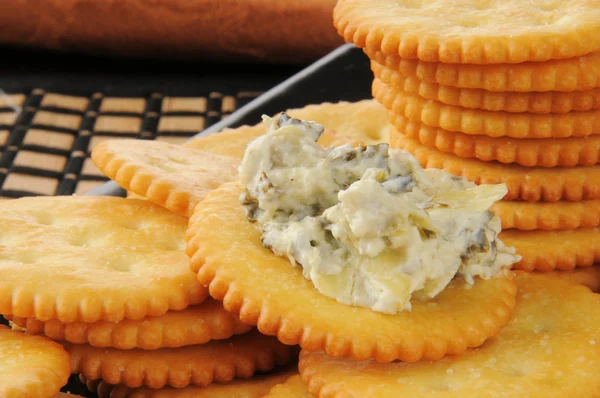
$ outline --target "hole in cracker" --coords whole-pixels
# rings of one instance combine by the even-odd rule
[[[52,225],[55,223],[55,219],[52,214],[46,213],[39,213],[34,216],[37,223],[43,225]]]
[[[180,164],[186,165],[191,163],[189,158],[181,156],[179,156],[167,155],[167,158],[171,161],[175,163]]]
[[[141,221],[134,219],[130,219],[132,220],[121,220],[120,225],[123,228],[131,230],[138,230],[143,229],[143,224],[139,222]]]
[[[121,272],[127,272],[131,271],[132,265],[131,261],[126,260],[128,259],[120,258],[114,258],[116,259],[111,259],[106,262],[106,267],[107,269],[116,271]]]
[[[175,240],[168,242],[163,242],[159,244],[159,248],[162,250],[169,251],[185,251],[186,248],[185,241],[178,239],[179,240]]]
[[[31,252],[17,252],[15,255],[16,260],[23,264],[33,264],[37,262],[37,258],[35,254]]]
[[[158,167],[163,170],[169,172],[176,172],[178,171],[178,167],[174,167],[168,164],[159,164]]]

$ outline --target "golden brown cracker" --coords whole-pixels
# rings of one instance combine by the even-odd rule
[[[509,93],[583,93],[600,87],[600,52],[594,52],[583,56],[543,62],[526,62],[514,64],[496,64],[482,65],[427,62],[416,59],[403,59],[398,56],[364,49],[368,56],[378,64],[384,66],[389,70],[407,77],[415,77],[426,83],[434,83],[448,87],[485,90],[486,92]]]
[[[420,79],[416,76],[403,74],[396,69],[392,69],[373,61],[371,67],[376,78],[389,85],[405,92],[418,95],[425,99],[437,101],[445,104],[475,109],[482,109],[490,111],[522,112],[541,113],[564,113],[572,111],[584,111],[600,108],[600,88],[583,91],[561,92],[556,91],[540,92],[517,92],[489,91],[477,88],[460,88]],[[456,66],[449,64],[433,64],[433,65]],[[401,64],[405,62],[411,62],[411,60],[402,60]]]
[[[544,272],[545,275],[568,281],[572,283],[588,287],[591,291],[596,293],[600,292],[600,265],[597,264],[590,267],[582,268],[576,268],[572,270],[559,271],[561,270]]]
[[[218,340],[227,339],[233,335],[247,333],[252,328],[242,323],[237,316],[226,311],[220,302],[210,299],[199,305],[189,307],[180,311],[170,311],[160,317],[149,317],[139,320],[123,320],[119,322],[113,322],[101,321],[89,324],[83,323],[65,323],[55,320],[43,322],[37,320],[7,316],[10,321],[23,328],[30,334],[43,334],[50,339],[58,341],[65,341],[76,344],[88,344],[94,347],[110,347],[120,349],[127,349],[138,348],[146,350],[152,350],[160,348],[174,348],[191,345],[203,344],[211,340]]]
[[[95,147],[92,153],[92,159],[99,169],[125,189],[146,198],[152,202],[162,206],[175,213],[189,217],[194,207],[208,192],[222,183],[236,179],[238,162],[234,158],[196,150],[178,145],[155,141],[125,140],[106,140]]]
[[[290,376],[286,381],[271,388],[270,392],[263,398],[312,398],[313,396],[308,391],[307,387],[304,383],[299,375]]]
[[[515,247],[517,253],[523,257],[513,268],[528,271],[536,270],[540,271],[563,270],[570,270],[576,267],[588,267],[600,261],[600,228],[580,228],[572,230],[544,231],[530,231],[508,230],[502,231],[498,237],[508,246]]]
[[[16,331],[11,330],[5,326],[0,325],[0,396],[4,398],[19,398],[23,397],[34,398],[45,398],[56,394],[67,382],[71,372],[68,353],[60,345],[40,336],[32,336]]]
[[[205,344],[175,348],[163,348],[156,350],[121,350],[110,348],[97,348],[86,345],[63,343],[70,355],[73,372],[80,373],[88,380],[101,379],[110,384],[119,384],[134,388],[144,386],[152,388],[160,388],[167,386],[182,388],[189,385],[204,386],[214,383],[225,383],[237,378],[249,378],[256,372],[267,371],[278,365],[285,364],[292,360],[296,348],[281,344],[275,338],[261,335],[256,330],[247,334],[235,336],[227,340],[214,340]]]
[[[356,359],[374,358],[382,363],[400,359],[411,363],[422,358],[437,359],[447,354],[458,354],[468,348],[480,345],[488,338],[496,334],[509,318],[516,290],[509,272],[488,280],[477,280],[473,287],[467,287],[464,281],[456,279],[444,291],[428,302],[412,300],[412,310],[391,315],[376,312],[367,308],[345,305],[318,292],[310,282],[303,277],[300,269],[291,265],[287,259],[275,255],[261,245],[261,235],[245,217],[243,209],[238,200],[241,190],[239,183],[228,183],[213,191],[199,205],[190,221],[187,237],[191,268],[198,273],[199,281],[208,286],[211,296],[222,301],[227,310],[239,314],[244,323],[256,325],[263,334],[276,335],[284,344],[298,344],[308,350],[325,350],[332,356],[350,356]]]
[[[517,302],[511,322],[495,337],[477,349],[469,350],[459,356],[446,357],[438,361],[422,361],[412,364],[401,363],[379,364],[374,361],[354,362],[348,359],[327,357],[323,352],[302,352],[299,366],[302,377],[313,395],[320,397],[363,397],[394,398],[402,396],[413,397],[488,397],[505,396],[514,398],[579,397],[595,397],[600,395],[600,351],[598,347],[600,340],[600,296],[583,287],[539,274],[518,273],[517,278],[518,289]]]
[[[164,387],[160,389],[153,389],[145,387],[137,388],[131,388],[121,385],[111,385],[101,381],[87,381],[83,377],[81,381],[85,383],[90,391],[98,394],[99,398],[188,398],[261,398],[275,385],[285,382],[292,375],[297,373],[297,369],[293,370],[281,371],[275,373],[263,374],[255,374],[250,379],[244,380],[234,380],[225,384],[220,384],[214,383],[204,387],[196,386],[190,386],[182,388]]]
[[[353,42],[359,47],[394,55],[409,59],[419,59],[430,62],[477,64],[519,63],[526,61],[543,61],[580,56],[600,49],[600,27],[595,23],[600,17],[600,10],[594,0],[583,0],[575,2],[566,2],[558,0],[538,0],[526,2],[515,0],[484,2],[477,0],[463,0],[459,2],[448,0],[415,1],[411,0],[340,0],[334,10],[334,23],[339,33],[348,42]]]
[[[346,102],[332,103],[325,103],[287,111],[291,116],[324,124],[326,129],[318,142],[324,147],[347,144],[375,144],[388,141],[390,125],[387,119],[385,109],[374,100],[365,100],[353,103]],[[144,198],[146,194],[153,196],[152,201],[180,214],[186,214],[207,191],[222,183],[234,179],[230,173],[222,174],[218,168],[206,167],[201,174],[188,173],[191,165],[174,166],[167,162],[159,162],[160,167],[168,167],[171,173],[156,170],[155,181],[165,182],[166,191],[161,188],[151,192],[149,187],[144,194],[137,195],[133,192],[128,192],[128,198]],[[234,129],[227,129],[222,132],[196,138],[184,144],[189,149],[174,150],[175,146],[162,143],[155,144],[151,142],[145,143],[146,147],[152,148],[151,152],[160,152],[165,146],[169,146],[171,152],[181,154],[180,160],[197,158],[198,152],[189,152],[195,149],[218,156],[226,156],[232,167],[237,168],[244,155],[246,147],[252,140],[265,133],[266,126],[262,123],[252,126],[244,126]],[[148,162],[142,158],[142,170],[148,171]],[[190,162],[193,167],[205,167],[201,165]],[[170,191],[169,197],[159,196]],[[139,186],[138,194],[143,191]],[[161,157],[169,155],[161,153]]]
[[[538,202],[534,203],[518,201],[501,201],[497,202],[491,207],[491,211],[501,218],[503,229],[534,230],[557,230],[595,227],[600,226],[600,200],[586,200],[578,202],[569,202],[565,201],[553,202]]]
[[[583,137],[536,139],[502,137],[494,138],[483,135],[470,135],[427,126],[420,122],[413,122],[403,116],[390,113],[390,120],[397,130],[409,138],[417,140],[425,146],[466,158],[475,158],[485,161],[491,161],[496,160],[505,164],[515,163],[527,167],[539,166],[544,167],[571,167],[580,165],[585,166],[594,165],[600,162],[600,135],[594,135]]]
[[[391,143],[393,147],[399,148],[407,151],[414,155],[424,168],[436,168],[443,169],[452,174],[463,176],[477,184],[491,184],[506,183],[508,190],[505,200],[523,200],[532,202],[543,201],[554,202],[562,200],[570,201],[593,200],[600,199],[600,166],[581,166],[570,168],[561,168],[525,167],[517,165],[508,165],[497,162],[486,162],[476,159],[461,158],[452,154],[441,152],[423,145],[417,141],[406,137],[396,132],[392,136]]]
[[[532,138],[555,138],[578,137],[600,134],[600,110],[596,109],[580,112],[572,112],[561,114],[549,114],[515,113],[463,108],[425,99],[417,95],[411,94],[391,87],[376,78],[373,83],[373,96],[388,109],[399,115],[403,115],[413,122],[420,122],[431,127],[437,127],[451,131],[460,132],[471,135],[486,135],[492,137]]]
[[[208,296],[206,288],[200,285],[189,268],[187,257],[183,251],[187,220],[147,201],[110,197],[70,196],[23,198],[4,202],[0,208],[0,313],[26,318],[34,318],[44,321],[56,319],[62,322],[81,322],[90,323],[102,320],[114,322],[124,319],[139,319],[149,316],[161,316],[169,310],[180,310],[203,301]]]

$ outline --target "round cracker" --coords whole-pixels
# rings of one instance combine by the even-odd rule
[[[68,381],[71,371],[68,354],[61,346],[44,337],[27,335],[21,332],[11,330],[5,326],[0,325],[0,396],[4,398],[19,398],[23,397],[36,398],[45,398],[56,394]]]
[[[189,307],[180,311],[170,311],[160,317],[149,317],[139,320],[123,320],[119,322],[111,322],[101,321],[93,323],[65,323],[55,320],[44,322],[32,318],[6,317],[12,322],[25,330],[30,334],[43,334],[50,339],[58,341],[65,341],[76,344],[88,344],[94,347],[110,347],[120,349],[129,349],[138,348],[146,350],[154,350],[160,348],[174,348],[191,345],[204,344],[211,340],[222,340],[237,334],[242,334],[251,330],[251,326],[243,324],[237,316],[226,311],[220,302],[210,299],[199,305]]]
[[[3,202],[0,208],[0,313],[26,318],[34,318],[44,321],[56,319],[62,322],[81,322],[90,323],[102,320],[114,322],[124,319],[139,319],[149,316],[160,316],[171,310],[180,310],[203,301],[208,296],[206,288],[200,285],[189,268],[187,257],[183,251],[187,219],[146,201],[109,197],[63,197],[22,198]]]
[[[409,59],[419,59],[430,62],[478,64],[517,63],[528,61],[543,61],[580,56],[600,49],[600,26],[596,23],[600,18],[600,9],[594,0],[565,1],[555,0],[535,0],[526,2],[519,0],[491,1],[471,0],[433,0],[425,1],[403,0],[339,0],[334,9],[334,25],[347,42],[353,42],[359,47],[394,55]]]
[[[435,83],[447,88],[467,89],[465,93],[474,92],[469,89],[486,92],[490,94],[532,94],[534,98],[545,98],[537,95],[544,93],[550,94],[550,98],[557,96],[561,99],[563,94],[585,95],[588,91],[597,96],[599,91],[594,89],[600,87],[600,52],[589,53],[583,56],[544,62],[526,62],[515,64],[499,64],[481,65],[428,62],[416,59],[406,59],[376,51],[365,50],[368,56],[378,64],[390,71],[408,77],[414,77],[425,83]]]
[[[382,363],[397,359],[412,362],[422,358],[437,359],[447,354],[458,354],[470,347],[480,346],[487,338],[494,336],[509,319],[516,292],[510,271],[488,280],[478,280],[472,287],[457,278],[435,298],[427,302],[413,300],[411,311],[391,315],[342,304],[318,292],[311,283],[303,277],[300,268],[292,266],[288,260],[275,255],[261,245],[261,235],[245,217],[243,209],[238,200],[241,189],[238,183],[228,183],[213,191],[198,206],[190,221],[187,237],[190,264],[201,282],[209,287],[211,296],[223,301],[225,309],[239,314],[243,322],[256,325],[263,334],[276,335],[284,344],[298,344],[309,350],[325,349],[332,356],[350,356],[356,359],[374,358]]]
[[[491,207],[491,211],[501,218],[503,229],[534,230],[559,230],[596,227],[600,225],[600,200],[585,200],[578,202],[569,202],[565,201],[553,202],[536,202],[532,203],[519,201],[498,201]]]
[[[393,131],[391,141],[392,146],[410,152],[426,168],[434,168],[443,169],[452,174],[462,176],[477,184],[494,184],[505,183],[509,191],[503,200],[523,200],[533,202],[543,201],[554,202],[562,200],[569,201],[594,200],[600,199],[600,166],[581,166],[570,168],[563,168],[525,167],[517,165],[508,165],[497,162],[484,162],[480,160],[463,158],[425,146],[415,140]]]
[[[411,75],[407,76],[395,69],[391,69],[376,62],[371,62],[371,68],[376,78],[390,86],[408,93],[418,95],[427,100],[439,101],[444,104],[473,109],[482,109],[490,111],[523,112],[539,113],[543,114],[552,113],[564,113],[572,111],[584,111],[600,108],[600,88],[584,91],[562,92],[555,91],[543,92],[517,92],[491,91],[475,88],[460,88],[422,80],[418,77]]]
[[[506,245],[514,247],[522,259],[513,266],[513,268],[528,271],[572,270],[576,267],[589,267],[600,260],[600,228],[580,228],[571,230],[544,231],[540,230],[533,231],[505,230],[500,233],[499,237]]]
[[[274,386],[264,398],[289,398],[293,397],[298,398],[311,398],[313,397],[308,391],[307,387],[304,383],[299,375],[295,375],[288,378],[285,382],[278,385]]]
[[[214,340],[205,344],[174,348],[163,348],[155,350],[120,350],[112,348],[97,348],[86,345],[63,343],[71,358],[71,365],[74,373],[81,373],[88,381],[101,379],[110,384],[135,388],[144,386],[155,389],[167,386],[182,388],[189,385],[206,386],[215,383],[225,383],[237,378],[249,378],[256,372],[262,372],[270,370],[277,365],[282,365],[291,361],[297,352],[295,347],[283,345],[274,338],[254,331],[247,334],[235,336],[227,340]]]
[[[90,391],[97,394],[99,398],[185,398],[189,397],[198,398],[260,398],[265,396],[272,387],[289,379],[291,375],[296,374],[298,370],[294,369],[270,374],[256,375],[246,380],[235,380],[225,384],[218,384],[214,383],[204,387],[192,386],[181,388],[166,387],[159,389],[152,389],[145,387],[132,389],[122,385],[111,385],[101,381],[87,381],[84,377],[80,377],[82,382],[85,383]],[[286,396],[290,398],[296,396]]]
[[[166,208],[174,213],[189,217],[197,203],[203,199],[206,193],[223,183],[237,178],[238,161],[234,158],[163,142],[128,139],[106,140],[96,146],[92,153],[92,159],[99,169],[123,188],[144,197],[150,201]]]
[[[396,89],[384,83],[380,79],[375,79],[372,86],[373,96],[388,109],[395,114],[404,116],[414,122],[421,122],[428,126],[471,135],[485,135],[491,137],[533,138],[554,138],[581,137],[600,134],[600,109],[593,109],[588,111],[557,114],[512,113],[508,112],[464,108],[425,99],[419,96]]]
[[[517,277],[519,292],[512,320],[495,338],[479,348],[455,357],[447,357],[435,362],[423,361],[413,364],[398,363],[380,364],[371,361],[353,362],[346,359],[329,358],[322,352],[302,352],[299,367],[302,376],[312,394],[319,397],[358,396],[388,397],[411,396],[444,398],[457,397],[502,396],[530,398],[579,396],[591,398],[600,395],[600,381],[597,376],[600,369],[600,352],[596,343],[600,341],[600,332],[597,326],[600,321],[600,297],[583,287],[537,274],[520,273]]]
[[[432,148],[464,158],[474,158],[484,161],[496,161],[507,164],[514,163],[527,167],[568,167],[597,165],[600,161],[600,135],[594,135],[583,137],[554,138],[550,139],[536,139],[501,137],[494,138],[483,135],[470,135],[427,126],[420,122],[414,122],[401,115],[390,113],[390,120],[397,130],[409,138],[414,139],[426,146]],[[392,136],[397,136],[398,132],[391,132]]]

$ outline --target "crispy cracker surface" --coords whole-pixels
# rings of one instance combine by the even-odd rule
[[[538,229],[545,230],[559,230],[595,227],[600,226],[600,200],[585,200],[578,202],[569,202],[565,201],[555,202],[537,202],[533,203],[518,201],[498,201],[489,209],[502,219],[502,229],[534,230]]]
[[[515,64],[494,64],[486,65],[458,64],[435,62],[427,62],[416,59],[405,59],[398,56],[365,49],[366,54],[379,65],[408,77],[414,77],[426,83],[434,83],[449,87],[486,90],[487,92],[508,93],[550,92],[559,93],[578,92],[580,93],[600,87],[600,52],[589,53],[583,56],[544,62],[526,62]]]
[[[600,351],[597,346],[600,341],[600,296],[583,287],[543,275],[520,273],[517,277],[518,293],[516,306],[510,322],[496,337],[477,349],[469,350],[461,355],[444,358],[438,361],[422,361],[412,364],[401,363],[379,364],[372,360],[356,362],[347,359],[327,357],[323,352],[302,352],[299,366],[301,374],[311,393],[318,397],[375,397],[380,398],[405,396],[410,397],[497,397],[501,396],[530,398],[563,397],[597,397],[600,393]]]
[[[308,391],[307,387],[301,379],[300,375],[295,375],[290,377],[283,383],[274,386],[264,398],[290,398],[294,397],[299,398],[312,398],[313,396]]]
[[[10,321],[26,330],[30,334],[42,334],[53,340],[70,342],[76,344],[88,344],[94,347],[110,347],[120,349],[127,349],[138,348],[146,350],[152,350],[160,348],[175,348],[190,345],[203,344],[211,340],[219,340],[226,339],[236,334],[241,334],[250,331],[251,327],[242,323],[237,316],[226,311],[220,302],[209,299],[199,305],[189,307],[180,311],[169,311],[164,315],[156,317],[149,317],[139,320],[123,320],[119,322],[113,322],[101,321],[93,323],[65,323],[55,320],[43,322],[30,318],[22,318],[7,316]]]
[[[517,63],[528,61],[543,61],[580,56],[600,49],[600,26],[596,23],[600,16],[600,11],[595,0],[564,1],[558,0],[535,0],[529,1],[513,0],[497,1],[463,0],[459,1],[445,0],[416,1],[411,0],[340,0],[334,10],[334,23],[339,33],[348,42],[353,42],[359,47],[394,55],[409,59],[419,59],[430,62],[478,64]]]
[[[189,385],[206,386],[215,383],[225,383],[237,378],[250,378],[254,373],[267,371],[278,365],[285,364],[292,360],[296,351],[294,347],[283,345],[272,337],[262,335],[255,331],[246,334],[235,336],[227,340],[214,340],[205,344],[175,348],[164,348],[156,350],[121,350],[110,348],[97,348],[86,345],[63,343],[70,355],[73,372],[80,373],[88,380],[101,379],[110,384],[135,388],[144,386],[152,388],[161,388],[167,386],[182,388]]]
[[[445,104],[474,109],[482,109],[490,111],[523,112],[539,113],[543,114],[550,113],[564,113],[572,111],[584,111],[600,108],[600,88],[583,91],[561,92],[556,91],[540,92],[517,92],[491,91],[475,88],[460,88],[422,80],[416,76],[403,74],[396,69],[392,69],[371,61],[371,67],[376,78],[396,89],[412,94],[416,94],[427,100],[438,101]],[[443,65],[454,66],[449,64],[439,64]]]
[[[531,138],[551,138],[582,137],[591,135],[600,134],[600,110],[596,109],[580,112],[572,112],[561,114],[549,114],[515,113],[464,108],[426,99],[394,88],[375,78],[373,85],[373,96],[388,109],[395,114],[404,116],[414,122],[420,122],[431,127],[438,127],[449,131],[460,132],[471,135],[484,135],[492,137]]]
[[[498,237],[508,246],[513,246],[522,258],[513,268],[529,271],[536,270],[540,271],[563,270],[570,270],[576,267],[588,267],[600,261],[600,228],[580,228],[571,230],[541,231],[521,231],[513,229],[502,231]]]
[[[275,385],[282,383],[292,375],[297,373],[297,369],[286,371],[278,371],[280,372],[261,375],[255,375],[246,380],[236,380],[223,384],[214,383],[204,387],[192,386],[181,388],[166,387],[159,389],[153,389],[145,387],[137,388],[129,388],[122,385],[111,385],[104,382],[82,380],[87,386],[90,391],[97,393],[100,398],[186,398],[190,397],[197,398],[261,398]],[[294,396],[287,396],[290,398]]]
[[[211,190],[217,187],[224,181],[231,181],[237,178],[237,162],[233,158],[157,141],[131,140],[107,140],[95,147],[91,157],[99,169],[125,189],[141,196],[177,214],[190,217],[195,205]]]
[[[71,373],[68,353],[60,345],[40,336],[31,336],[0,325],[0,397],[7,398],[44,398],[49,397],[59,392],[60,388],[66,384]]]
[[[396,129],[407,137],[418,141],[425,146],[436,149],[442,152],[449,153],[465,158],[476,158],[483,161],[491,161],[495,160],[507,164],[514,163],[527,167],[562,167],[587,166],[594,165],[600,162],[600,135],[594,135],[583,137],[578,137],[539,139],[500,137],[495,138],[484,135],[470,135],[427,126],[420,122],[414,122],[401,115],[394,114],[389,116]],[[391,132],[393,137],[397,132]]]
[[[195,275],[189,269],[188,260],[183,250],[187,220],[147,201],[109,197],[62,197],[23,198],[3,202],[0,208],[0,313],[26,318],[34,318],[44,321],[56,319],[62,322],[83,322],[90,323],[102,320],[114,322],[123,319],[140,319],[147,316],[161,316],[169,310],[181,310],[190,305],[202,302],[207,296],[207,290],[197,282]]]
[[[413,300],[411,312],[401,312],[394,315],[379,313],[366,308],[345,305],[319,293],[310,282],[303,277],[300,269],[291,265],[289,260],[277,256],[261,245],[260,234],[245,217],[238,199],[241,189],[238,183],[228,183],[213,191],[199,205],[190,221],[187,237],[191,268],[196,272],[201,283],[208,285],[211,296],[223,301],[225,309],[239,314],[243,322],[256,325],[263,334],[276,335],[284,344],[299,344],[306,350],[325,350],[332,356],[350,356],[356,359],[374,358],[382,363],[400,359],[411,362],[424,358],[437,359],[447,354],[459,354],[469,347],[479,346],[488,338],[495,335],[509,318],[514,301],[515,289],[510,272],[488,280],[477,280],[473,287],[467,287],[464,281],[456,280],[437,296],[428,302]]]
[[[600,166],[581,166],[570,168],[559,167],[555,168],[531,167],[530,168],[512,164],[508,165],[497,162],[484,162],[480,160],[463,158],[428,147],[413,139],[408,138],[401,134],[392,131],[391,143],[393,147],[403,149],[414,155],[424,168],[436,168],[443,169],[452,174],[463,176],[477,184],[491,184],[506,183],[508,190],[505,200],[523,200],[532,202],[543,201],[554,202],[562,200],[570,201],[593,200],[600,199]]]

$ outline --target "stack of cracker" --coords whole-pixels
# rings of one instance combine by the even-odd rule
[[[347,41],[356,43],[370,58],[374,74],[373,95],[388,111],[389,119],[393,127],[389,143],[413,154],[425,167],[441,168],[479,184],[506,183],[509,193],[492,210],[502,218],[503,228],[502,239],[507,245],[516,247],[523,258],[515,268],[541,271],[587,267],[600,260],[600,168],[600,29],[596,22],[600,9],[595,2],[524,1],[403,1],[381,0],[374,1],[342,0],[337,5],[334,17],[337,28]]]
[[[145,200],[105,197],[19,198],[3,203],[0,209],[1,250],[0,255],[0,312],[12,323],[13,327],[41,337],[0,330],[0,345],[19,340],[24,349],[13,349],[13,354],[25,362],[8,368],[12,373],[0,375],[22,385],[22,380],[36,379],[37,384],[21,386],[26,391],[42,391],[26,395],[12,395],[5,391],[6,385],[0,387],[0,397],[50,397],[62,387],[71,373],[79,373],[88,380],[101,380],[121,388],[145,387],[157,393],[164,387],[176,388],[184,395],[218,382],[232,397],[240,389],[237,384],[227,385],[237,379],[249,379],[256,373],[263,373],[293,360],[296,350],[260,333],[240,321],[239,317],[225,310],[220,302],[208,298],[208,291],[191,271],[185,249],[186,218]],[[246,381],[251,385],[262,385],[263,393],[280,380],[282,374]],[[0,358],[8,361],[10,354],[2,352]],[[23,355],[29,355],[33,364],[28,365]],[[42,355],[27,354],[37,348]]]

